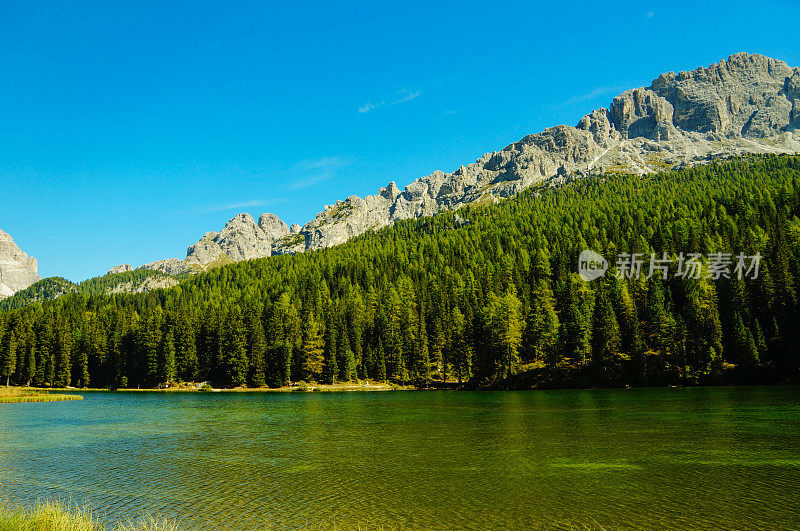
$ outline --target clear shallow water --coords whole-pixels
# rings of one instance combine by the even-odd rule
[[[477,393],[455,392],[165,394],[161,393],[85,393],[84,401],[31,404],[0,404],[0,497],[24,503],[50,498],[70,500],[107,513],[110,521],[148,514],[178,519],[187,528],[391,528],[532,528],[557,525],[599,525],[612,528],[800,528],[800,387],[753,387],[743,388],[647,389]]]

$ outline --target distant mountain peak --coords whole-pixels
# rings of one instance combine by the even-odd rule
[[[8,233],[0,229],[0,299],[11,296],[16,292],[28,287],[41,279],[38,273],[37,260],[23,252]]]

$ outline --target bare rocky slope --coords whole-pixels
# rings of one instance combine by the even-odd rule
[[[291,229],[274,214],[262,214],[257,223],[249,214],[238,214],[219,232],[210,232],[188,249],[186,258],[163,260],[141,266],[171,274],[192,273],[235,261],[323,248],[339,244],[366,231],[382,228],[400,219],[428,216],[468,204],[513,196],[536,183],[549,182],[554,184],[601,172],[653,173],[731,156],[758,153],[800,153],[800,68],[789,67],[785,62],[756,54],[739,53],[710,66],[687,72],[661,74],[649,87],[629,90],[614,98],[609,109],[601,108],[583,117],[575,127],[561,125],[527,136],[501,150],[485,154],[475,162],[449,173],[438,171],[417,180],[400,190],[393,181],[367,198],[352,196],[327,207],[303,227],[293,225]]]
[[[25,289],[41,279],[37,270],[37,260],[22,251],[9,234],[0,229],[0,299],[11,296],[18,291]]]

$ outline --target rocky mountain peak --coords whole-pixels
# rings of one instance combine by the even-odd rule
[[[38,273],[37,260],[23,252],[8,233],[0,229],[0,298],[8,297],[19,291],[28,287],[41,279]]]
[[[229,220],[220,232],[208,231],[198,242],[188,247],[185,260],[173,259],[163,260],[143,265],[142,267],[160,271],[173,275],[196,272],[227,263],[273,255],[273,246],[276,241],[290,233],[289,227],[276,215],[269,213],[262,214],[257,223],[249,213],[239,213]]]
[[[110,274],[114,274],[126,272],[134,270],[133,269],[133,267],[129,264],[122,264],[111,268],[108,272]]]
[[[676,127],[688,132],[713,133],[733,137],[763,138],[794,128],[792,117],[800,102],[798,94],[791,90],[786,90],[794,76],[800,76],[800,69],[789,67],[785,62],[757,54],[738,53],[706,68],[701,67],[691,71],[665,73],[656,78],[650,86],[651,90],[672,104],[674,111],[673,122]]]
[[[274,241],[284,236],[290,232],[289,228],[279,217],[274,214],[268,213],[262,213],[258,221],[258,226],[264,233],[268,237]]]

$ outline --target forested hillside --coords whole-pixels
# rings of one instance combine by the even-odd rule
[[[144,387],[175,380],[209,380],[216,386],[276,386],[298,380],[331,382],[366,378],[420,384],[453,378],[476,386],[520,384],[520,373],[545,373],[554,378],[576,372],[590,377],[589,384],[650,384],[727,381],[730,375],[796,379],[800,362],[797,286],[800,271],[800,157],[764,156],[644,177],[613,175],[584,179],[558,188],[531,190],[495,205],[466,207],[457,212],[466,224],[449,211],[430,218],[402,222],[330,249],[232,264],[192,278],[171,289],[135,294],[68,293],[55,300],[0,312],[0,376],[13,383],[43,386]],[[762,255],[758,278],[709,278],[706,266],[700,278],[616,278],[612,268],[618,252],[644,254],[723,253]],[[612,271],[589,283],[578,278],[578,254],[590,248],[610,259]]]
[[[141,292],[162,287],[170,287],[178,283],[177,279],[161,272],[144,269],[116,273],[109,273],[103,276],[92,278],[76,284],[61,277],[50,277],[40,280],[29,287],[16,293],[7,299],[0,300],[0,311],[20,308],[36,302],[42,302],[55,299],[69,293],[79,293],[89,295],[106,294],[124,292]]]

